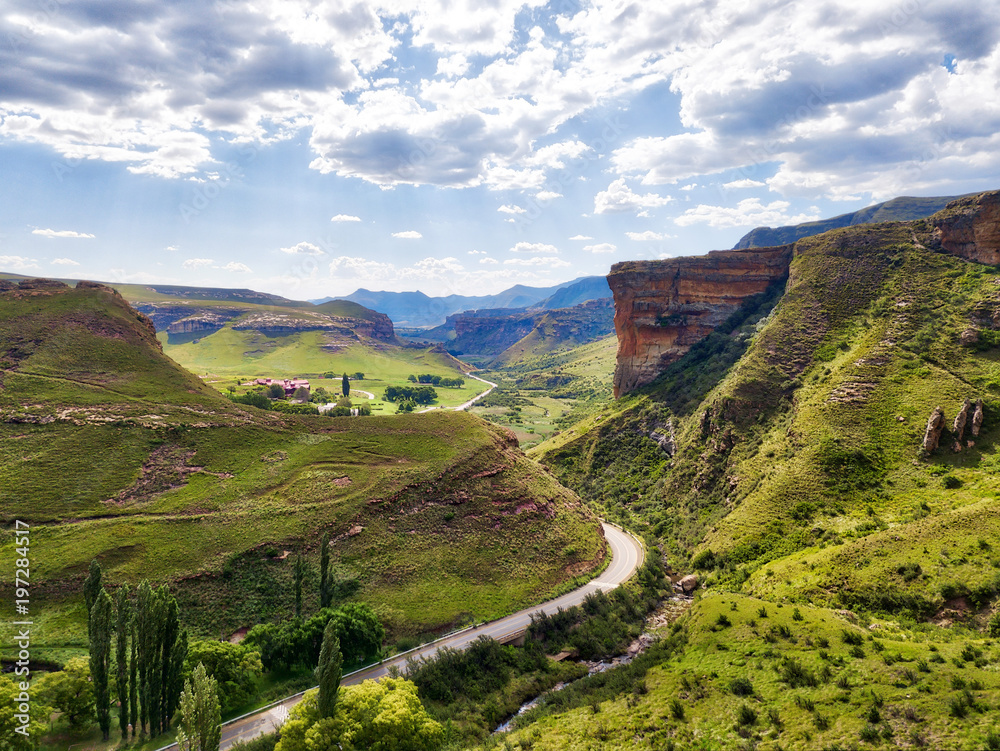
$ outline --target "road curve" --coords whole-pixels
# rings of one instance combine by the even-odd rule
[[[529,625],[531,616],[542,611],[553,613],[559,608],[565,609],[581,603],[587,595],[595,591],[613,589],[630,578],[644,560],[643,545],[634,537],[616,526],[602,521],[602,527],[610,549],[611,561],[603,573],[582,587],[542,604],[531,607],[497,620],[450,634],[424,646],[396,656],[381,663],[344,676],[341,685],[350,685],[387,675],[391,666],[404,669],[408,658],[418,659],[432,656],[443,647],[463,649],[484,634],[498,640],[522,631]],[[220,751],[224,751],[238,740],[248,740],[279,727],[287,716],[288,711],[303,698],[301,692],[280,702],[224,724],[222,728]],[[156,751],[178,748],[175,743]]]

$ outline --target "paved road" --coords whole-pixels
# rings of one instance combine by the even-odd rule
[[[418,658],[433,656],[442,647],[462,649],[484,634],[500,641],[522,631],[529,625],[531,615],[543,611],[554,613],[557,608],[567,608],[581,603],[587,595],[597,590],[610,590],[629,579],[642,562],[644,556],[641,544],[632,536],[618,528],[603,522],[603,529],[608,542],[612,559],[607,569],[598,577],[580,588],[540,605],[525,609],[507,617],[448,635],[432,643],[343,677],[342,685],[351,685],[369,679],[385,676],[393,664],[403,670],[409,657]],[[301,700],[300,693],[272,707],[266,708],[244,718],[238,718],[223,726],[220,749],[224,751],[237,740],[247,740],[280,726],[291,708]],[[177,748],[173,745],[160,750]]]
[[[488,395],[492,390],[496,388],[497,384],[471,374],[466,375],[489,386],[490,388],[482,392],[470,400],[457,407],[452,408],[436,407],[430,407],[418,411],[418,413],[423,413],[439,409],[452,409],[455,411],[462,411],[470,407],[476,402]]]

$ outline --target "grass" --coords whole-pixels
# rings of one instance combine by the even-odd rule
[[[899,655],[899,662],[889,666],[873,651],[863,658],[852,657],[841,635],[846,631],[870,643],[866,622],[828,609],[799,606],[802,621],[792,619],[793,608],[768,604],[770,623],[787,628],[791,636],[773,644],[765,640],[762,625],[751,626],[763,601],[737,594],[704,595],[675,627],[675,648],[661,654],[645,674],[646,694],[629,693],[598,700],[596,713],[587,706],[548,714],[537,713],[505,739],[513,745],[529,739],[532,749],[663,748],[672,741],[679,748],[741,749],[738,728],[747,728],[763,749],[789,748],[810,749],[849,748],[861,742],[920,733],[936,748],[981,748],[993,729],[995,709],[1000,693],[995,671],[1000,667],[1000,650],[995,643],[972,639],[986,657],[981,668],[969,663],[961,669],[949,660],[963,651],[948,629],[905,629],[879,634],[886,651]],[[930,655],[933,648],[950,659],[911,685],[901,678],[902,668]],[[789,662],[794,672],[814,675],[816,684],[788,685]],[[951,688],[956,675],[978,682],[979,690]],[[723,614],[733,622],[729,629],[718,631],[716,623]],[[732,690],[752,682],[753,696]],[[846,692],[837,682],[844,677],[856,688]],[[596,742],[599,725],[610,731],[604,740]],[[824,650],[816,646],[822,638],[830,645]]]
[[[90,560],[100,560],[110,586],[147,579],[170,583],[182,605],[186,626],[198,636],[217,636],[288,614],[293,554],[302,551],[317,578],[319,535],[328,530],[334,539],[332,562],[347,595],[375,605],[393,637],[440,629],[468,620],[493,618],[542,599],[574,577],[600,566],[606,553],[596,519],[576,498],[522,455],[507,432],[464,413],[336,418],[283,416],[233,404],[161,354],[152,333],[120,299],[96,288],[29,296],[0,295],[0,359],[4,360],[0,432],[0,521],[7,527],[17,518],[32,525],[33,657],[57,662],[85,647],[85,627],[80,588]],[[3,537],[0,555],[13,556],[11,537]],[[315,608],[315,581],[308,584],[307,607]]]

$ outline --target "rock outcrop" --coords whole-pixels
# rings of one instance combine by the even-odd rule
[[[974,437],[978,437],[984,419],[983,406],[983,401],[981,398],[977,400],[971,423],[971,435]]]
[[[928,454],[932,453],[938,448],[945,421],[943,410],[939,407],[935,407],[928,420],[923,441],[923,450]]]
[[[668,365],[678,359],[692,346],[718,326],[749,297],[764,292],[771,284],[787,278],[792,255],[792,245],[737,251],[715,251],[703,256],[653,261],[624,262],[613,265],[608,279],[615,301],[615,327],[619,345],[614,378],[614,391],[616,398],[652,381]]]
[[[969,411],[972,405],[970,399],[966,398],[958,412],[953,423],[953,434],[956,441],[961,442],[964,436],[966,426],[969,416]]]
[[[942,249],[965,259],[993,265],[1000,264],[1000,191],[990,191],[954,201],[930,220],[935,227],[934,236]]]

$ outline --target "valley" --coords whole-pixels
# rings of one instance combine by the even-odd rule
[[[891,202],[864,216],[781,229],[789,244],[615,265],[610,272],[615,334],[607,334],[603,299],[542,311],[456,313],[425,342],[397,340],[391,319],[354,302],[298,303],[241,292],[114,289],[33,279],[0,285],[2,519],[29,521],[33,529],[38,655],[55,667],[87,651],[87,613],[79,591],[94,559],[111,586],[149,578],[171,586],[190,639],[205,641],[245,635],[270,665],[258,681],[276,698],[314,683],[305,662],[284,675],[269,638],[307,628],[299,611],[325,618],[316,573],[329,559],[338,606],[369,607],[383,631],[379,661],[343,685],[379,675],[409,679],[447,749],[793,749],[926,748],[961,751],[1000,748],[1000,513],[1000,291],[1000,191],[943,201],[943,211],[902,221],[878,221],[878,211],[910,211],[912,205]],[[370,405],[372,414],[332,417],[251,406],[240,399],[264,391],[256,378],[297,375],[336,398],[347,374],[353,401]],[[461,387],[439,386],[435,400],[399,415],[390,389],[427,387],[433,379],[465,378]],[[622,665],[588,675],[584,662],[618,656],[642,643]],[[535,696],[539,701],[497,735],[492,731]],[[279,738],[265,734],[243,747],[271,751]],[[633,534],[636,557],[621,552],[623,535],[609,521]],[[58,749],[76,738],[60,717]],[[419,646],[457,628],[459,641]]]

